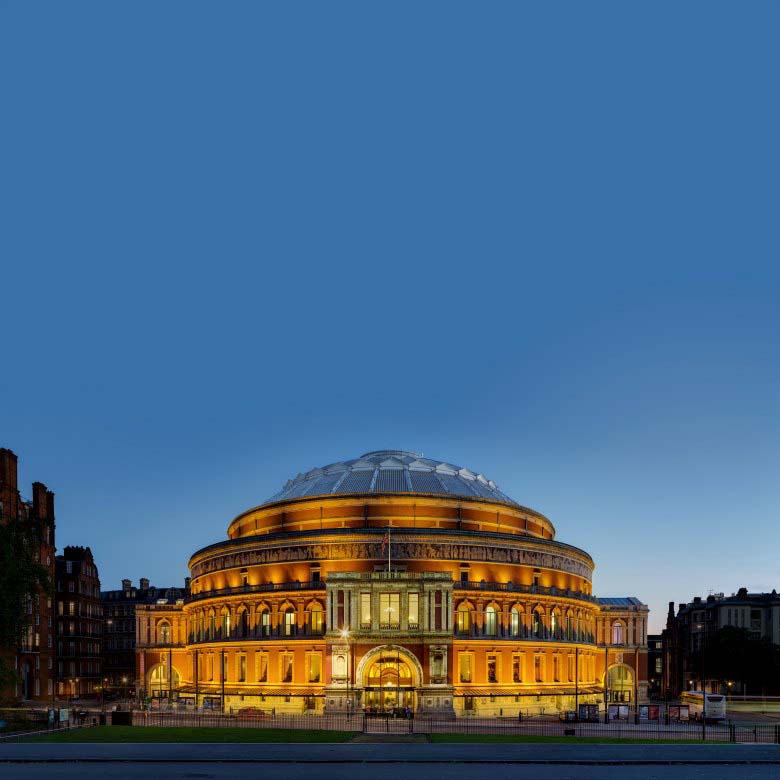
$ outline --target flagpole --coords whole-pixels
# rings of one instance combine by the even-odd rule
[[[391,571],[391,552],[390,531],[390,527],[388,526],[387,536],[388,540],[388,576]]]

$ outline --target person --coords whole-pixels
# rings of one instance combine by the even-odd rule
[[[411,720],[411,709],[409,705],[407,704],[405,708],[405,715],[407,720]]]

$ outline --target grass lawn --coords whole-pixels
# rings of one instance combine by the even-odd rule
[[[703,744],[701,740],[667,740],[632,738],[600,737],[580,737],[521,735],[489,734],[434,733],[430,735],[430,741],[434,743],[545,743],[570,744]],[[726,744],[720,742],[707,740],[707,744]]]
[[[293,743],[324,743],[345,742],[356,736],[354,732],[319,730],[303,730],[263,728],[151,727],[108,726],[59,731],[29,740],[31,741],[95,743]]]

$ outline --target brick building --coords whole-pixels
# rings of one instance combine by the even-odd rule
[[[0,698],[9,697],[18,699],[44,701],[53,695],[53,679],[54,649],[52,615],[52,597],[42,593],[35,593],[27,600],[26,609],[30,623],[19,648],[0,648],[0,651],[13,656],[13,665],[20,679],[14,690],[0,691]],[[54,495],[42,482],[33,482],[32,487],[32,501],[23,499],[18,488],[18,458],[10,449],[0,448],[0,523],[4,523],[15,517],[29,524],[36,537],[36,559],[49,570],[50,581],[54,582],[55,550],[55,530]]]
[[[135,694],[136,663],[135,659],[136,639],[136,606],[141,605],[180,602],[189,592],[189,578],[185,578],[185,587],[151,587],[149,579],[141,577],[138,588],[134,586],[129,578],[122,580],[122,589],[101,592],[101,599],[103,615],[103,644],[104,672],[108,689],[123,696]]]
[[[669,602],[666,628],[663,632],[663,686],[665,695],[674,697],[686,690],[705,688],[709,691],[720,692],[724,681],[709,678],[706,666],[702,669],[703,652],[712,636],[722,628],[731,627],[748,630],[750,638],[767,640],[776,645],[780,645],[780,595],[775,591],[768,593],[749,593],[747,588],[740,588],[737,592],[727,597],[722,593],[709,595],[705,598],[695,596],[691,602],[679,604],[676,613],[674,602]],[[731,689],[731,693],[748,693],[737,684]]]
[[[99,698],[103,685],[102,632],[103,625],[99,575],[90,547],[69,546],[64,548],[63,554],[56,557],[56,640],[57,664],[56,673],[58,697]]]

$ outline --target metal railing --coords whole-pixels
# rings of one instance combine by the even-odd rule
[[[325,580],[317,581],[277,583],[250,584],[224,588],[205,591],[189,595],[185,600],[186,604],[199,600],[252,593],[262,593],[282,591],[311,590],[325,590]]]
[[[597,600],[595,596],[578,591],[538,585],[528,585],[509,582],[463,581],[454,581],[454,589],[459,590],[498,591],[560,597],[584,601],[595,604]]]

